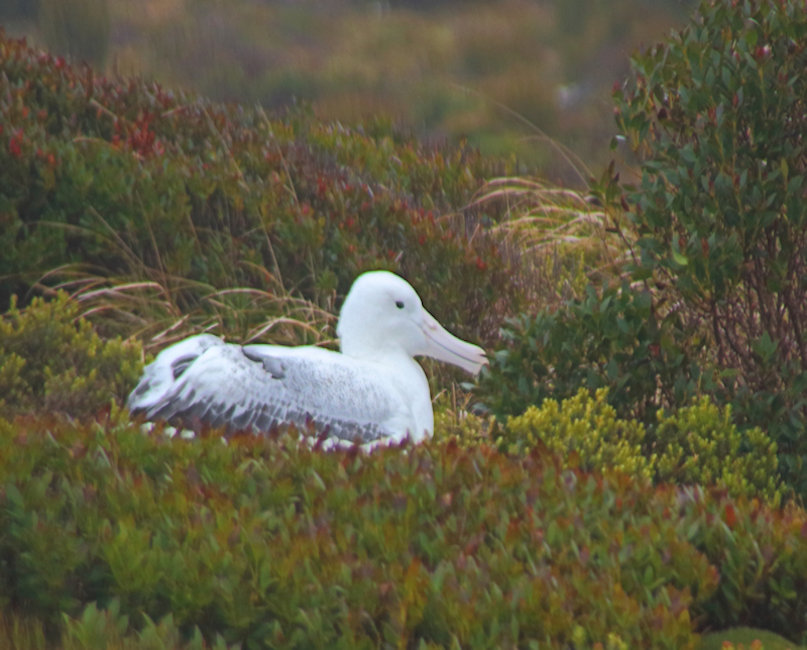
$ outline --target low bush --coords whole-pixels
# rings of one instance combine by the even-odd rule
[[[657,480],[677,484],[721,485],[732,495],[759,496],[778,504],[786,492],[778,470],[777,446],[766,433],[757,427],[740,431],[732,420],[731,406],[719,407],[704,396],[691,406],[681,408],[668,415],[661,409],[657,414],[657,424],[648,438],[652,441],[648,449],[655,457],[655,473]]]
[[[647,458],[643,452],[645,430],[642,424],[634,420],[619,419],[614,409],[606,401],[607,389],[599,389],[592,398],[585,389],[581,389],[576,395],[561,402],[549,399],[545,400],[540,407],[530,406],[523,415],[509,418],[497,442],[510,452],[529,450],[541,444],[569,464],[586,470],[603,472],[614,469],[634,477],[646,479],[652,479],[655,457]]]
[[[616,411],[607,401],[607,389],[600,389],[592,396],[582,388],[576,395],[560,402],[547,398],[540,407],[531,406],[520,416],[508,418],[505,426],[500,428],[497,438],[498,445],[511,452],[544,448],[558,455],[565,465],[600,472],[619,471],[634,477],[649,479],[661,484],[719,486],[735,497],[759,497],[778,505],[787,492],[779,476],[776,446],[759,428],[741,432],[732,421],[730,407],[720,408],[705,398],[690,406],[681,408],[669,415],[659,409],[655,426],[648,429],[640,422],[618,418]]]
[[[495,352],[488,368],[483,373],[475,392],[482,406],[501,419],[523,413],[528,406],[539,404],[546,398],[561,400],[574,396],[581,387],[593,390],[608,388],[607,398],[619,417],[651,422],[660,406],[684,404],[697,390],[700,374],[684,344],[685,334],[675,325],[675,314],[659,315],[650,293],[642,287],[635,288],[626,283],[621,286],[606,286],[600,291],[589,285],[584,297],[567,301],[564,306],[554,311],[546,309],[534,315],[525,314],[509,321],[502,332],[505,346]]]
[[[13,297],[10,311],[0,317],[0,417],[11,419],[14,415],[28,413],[60,413],[79,418],[90,417],[126,395],[136,382],[142,367],[142,351],[139,344],[118,339],[102,339],[87,320],[80,318],[81,306],[64,293],[58,293],[53,300],[35,298],[27,308],[19,310]]]
[[[130,628],[128,616],[120,612],[120,603],[116,600],[112,600],[105,609],[99,609],[95,603],[88,605],[77,618],[65,617],[65,624],[61,642],[65,650],[85,650],[95,648],[130,650],[224,650],[230,648],[235,649],[239,646],[229,646],[219,637],[207,644],[197,628],[191,635],[183,634],[173,621],[173,617],[169,614],[157,623],[145,616],[143,628],[135,632]]]
[[[695,488],[652,487],[648,482],[619,473],[606,477],[558,466],[550,454],[504,455],[480,443],[464,449],[449,441],[366,454],[349,451],[323,454],[287,435],[277,440],[243,435],[224,444],[215,436],[186,441],[144,434],[113,413],[104,421],[82,426],[35,417],[0,426],[0,530],[0,609],[44,620],[55,634],[63,633],[62,617],[98,616],[86,607],[110,611],[120,634],[136,633],[171,613],[171,623],[188,642],[195,636],[245,647],[377,647],[386,645],[587,647],[596,643],[665,648],[695,647],[697,629],[757,621],[797,639],[807,633],[807,516],[795,506],[783,511]]]
[[[807,607],[807,518],[804,510],[791,504],[782,509],[765,507],[756,499],[736,501],[718,493],[709,495],[696,489],[678,493],[676,499],[682,524],[679,529],[683,537],[703,552],[720,572],[720,585],[709,597],[699,602],[692,613],[695,620],[708,621],[709,628],[720,629],[742,625],[772,630],[803,645],[807,642],[805,606]]]

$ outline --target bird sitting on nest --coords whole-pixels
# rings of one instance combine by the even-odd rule
[[[166,348],[145,369],[141,379],[128,398],[128,405],[133,415],[143,414],[148,421],[162,420],[192,430],[203,426],[264,434],[289,424],[339,443],[376,445],[381,442],[396,443],[408,438],[416,443],[433,434],[433,413],[428,381],[415,356],[426,356],[458,366],[475,376],[487,362],[483,349],[449,334],[424,308],[419,296],[407,281],[388,271],[371,271],[357,277],[342,306],[337,327],[341,353],[310,346],[291,347],[259,344],[243,345],[228,343],[211,334],[194,335]]]

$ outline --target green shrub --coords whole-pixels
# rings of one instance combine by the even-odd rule
[[[763,496],[774,503],[779,503],[784,491],[779,474],[776,444],[759,428],[738,430],[732,419],[730,405],[721,408],[703,397],[692,406],[680,408],[668,416],[662,409],[657,414],[658,422],[652,431],[652,443],[650,448],[656,459],[655,466],[656,478],[660,481],[682,484],[721,485],[732,495]]]
[[[523,452],[538,448],[557,454],[563,464],[588,471],[607,472],[614,470],[625,473],[638,480],[649,479],[662,484],[718,486],[734,497],[760,497],[773,504],[781,503],[785,490],[778,472],[776,446],[759,428],[740,432],[732,421],[730,406],[720,408],[704,398],[691,406],[681,408],[668,415],[662,409],[657,412],[655,425],[648,429],[636,420],[619,418],[607,399],[607,389],[599,389],[592,395],[583,388],[576,395],[559,402],[547,398],[539,407],[531,406],[522,415],[509,418],[497,436],[497,444],[510,452]]]
[[[717,404],[732,404],[731,414],[740,429],[762,428],[776,444],[779,470],[787,484],[803,497],[807,492],[807,406],[804,398],[807,382],[806,307],[807,212],[803,198],[807,168],[804,99],[807,94],[807,14],[799,1],[751,0],[704,2],[687,29],[634,59],[632,79],[616,96],[618,125],[643,158],[640,186],[623,188],[611,168],[594,188],[608,213],[627,209],[631,227],[621,227],[631,261],[624,271],[632,283],[590,292],[585,298],[568,302],[555,311],[523,316],[507,324],[505,349],[498,351],[479,389],[479,399],[501,420],[547,398],[563,400],[580,388],[609,388],[608,400],[621,418],[636,418],[651,427],[659,407],[673,411],[705,393]]]
[[[0,551],[0,611],[24,613],[77,640],[93,634],[131,636],[148,631],[159,620],[164,635],[192,644],[195,638],[250,647],[376,647],[389,644],[490,647],[539,644],[557,648],[623,642],[627,647],[694,648],[696,629],[720,628],[754,621],[799,640],[807,631],[807,516],[800,508],[773,509],[756,500],[731,499],[725,491],[651,486],[624,473],[592,474],[562,467],[547,453],[502,454],[480,443],[462,448],[451,440],[365,454],[348,451],[323,454],[287,436],[276,440],[244,435],[223,446],[215,435],[188,441],[145,435],[114,412],[105,422],[80,425],[45,418],[20,420],[16,426],[0,422]]]
[[[740,625],[752,626],[773,630],[803,645],[807,642],[805,609],[807,604],[807,517],[803,509],[790,504],[783,509],[771,509],[761,506],[758,500],[736,501],[694,490],[679,493],[671,510],[681,516],[681,534],[707,556],[720,572],[720,582],[717,590],[696,605],[693,614],[695,618],[704,617],[715,630]]]
[[[676,289],[687,326],[710,332],[703,362],[717,368],[720,380],[713,394],[732,403],[734,416],[745,425],[764,427],[778,444],[781,471],[802,496],[807,494],[807,451],[805,391],[807,384],[807,283],[807,205],[803,199],[807,184],[807,112],[803,109],[807,92],[807,13],[801,0],[704,1],[688,26],[665,42],[633,58],[631,80],[616,95],[618,126],[643,159],[640,185],[627,193],[630,215],[638,234],[636,275],[662,282]]]
[[[117,622],[128,616],[128,633],[170,614],[186,640],[195,633],[250,647],[375,647],[391,644],[480,647],[526,645],[531,641],[557,648],[618,638],[629,647],[695,647],[689,607],[715,590],[716,574],[702,555],[676,533],[679,522],[662,514],[667,495],[624,481],[560,469],[535,455],[510,458],[479,444],[464,451],[452,442],[381,451],[368,455],[352,452],[323,454],[286,436],[279,441],[245,435],[223,445],[215,436],[188,442],[149,435],[114,419],[84,427],[28,419],[15,428],[0,423],[0,442],[9,452],[0,458],[0,608],[6,611],[20,609],[56,625],[64,614],[77,619],[93,601],[102,609],[118,601]]]
[[[607,402],[607,389],[598,389],[592,398],[586,389],[581,389],[576,395],[561,402],[549,399],[545,400],[540,407],[530,406],[523,415],[509,418],[499,441],[508,451],[530,449],[540,442],[549,450],[561,456],[564,461],[588,471],[594,470],[602,472],[613,468],[638,479],[649,479],[653,476],[654,457],[647,458],[643,453],[645,430],[642,424],[634,420],[618,419],[616,412]]]
[[[13,297],[11,309],[0,317],[0,416],[8,418],[25,413],[61,413],[76,417],[89,417],[123,397],[134,385],[142,368],[142,351],[137,343],[101,339],[88,321],[80,317],[81,306],[61,291],[51,301],[36,297],[26,309],[20,311]]]
[[[124,650],[203,650],[207,648],[214,650],[225,650],[229,647],[219,636],[210,644],[205,642],[197,628],[189,638],[178,628],[169,614],[157,623],[146,617],[143,629],[135,633],[131,631],[128,616],[120,613],[120,603],[116,600],[112,600],[105,609],[99,609],[95,603],[88,604],[77,618],[65,617],[65,626],[61,641],[62,646],[66,650],[84,650],[92,648],[120,648]]]
[[[546,398],[561,400],[574,396],[581,387],[593,390],[608,388],[608,400],[621,418],[636,418],[649,423],[660,406],[684,403],[696,389],[700,374],[683,346],[684,334],[675,327],[675,314],[660,318],[649,291],[624,284],[620,287],[607,286],[600,292],[589,286],[584,298],[571,300],[555,311],[544,310],[533,316],[527,315],[511,320],[502,332],[506,346],[495,353],[488,369],[484,371],[475,392],[481,403],[501,420],[522,413],[530,405],[539,404]]]

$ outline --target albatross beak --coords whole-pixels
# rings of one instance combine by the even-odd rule
[[[484,350],[477,346],[462,340],[452,335],[440,325],[434,317],[424,310],[424,319],[421,327],[425,337],[425,348],[420,354],[460,367],[472,375],[477,375],[483,366],[488,363]]]

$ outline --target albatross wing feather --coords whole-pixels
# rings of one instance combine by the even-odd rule
[[[412,421],[406,404],[402,403],[378,372],[368,372],[361,362],[323,349],[311,347],[288,348],[280,346],[228,344],[211,335],[200,335],[185,340],[164,350],[146,369],[143,377],[128,399],[132,414],[143,413],[148,420],[161,419],[191,429],[202,423],[215,427],[225,427],[230,431],[250,429],[267,433],[279,425],[291,423],[303,429],[312,425],[316,431],[339,439],[364,443],[384,438],[401,439],[406,433],[406,422]]]

